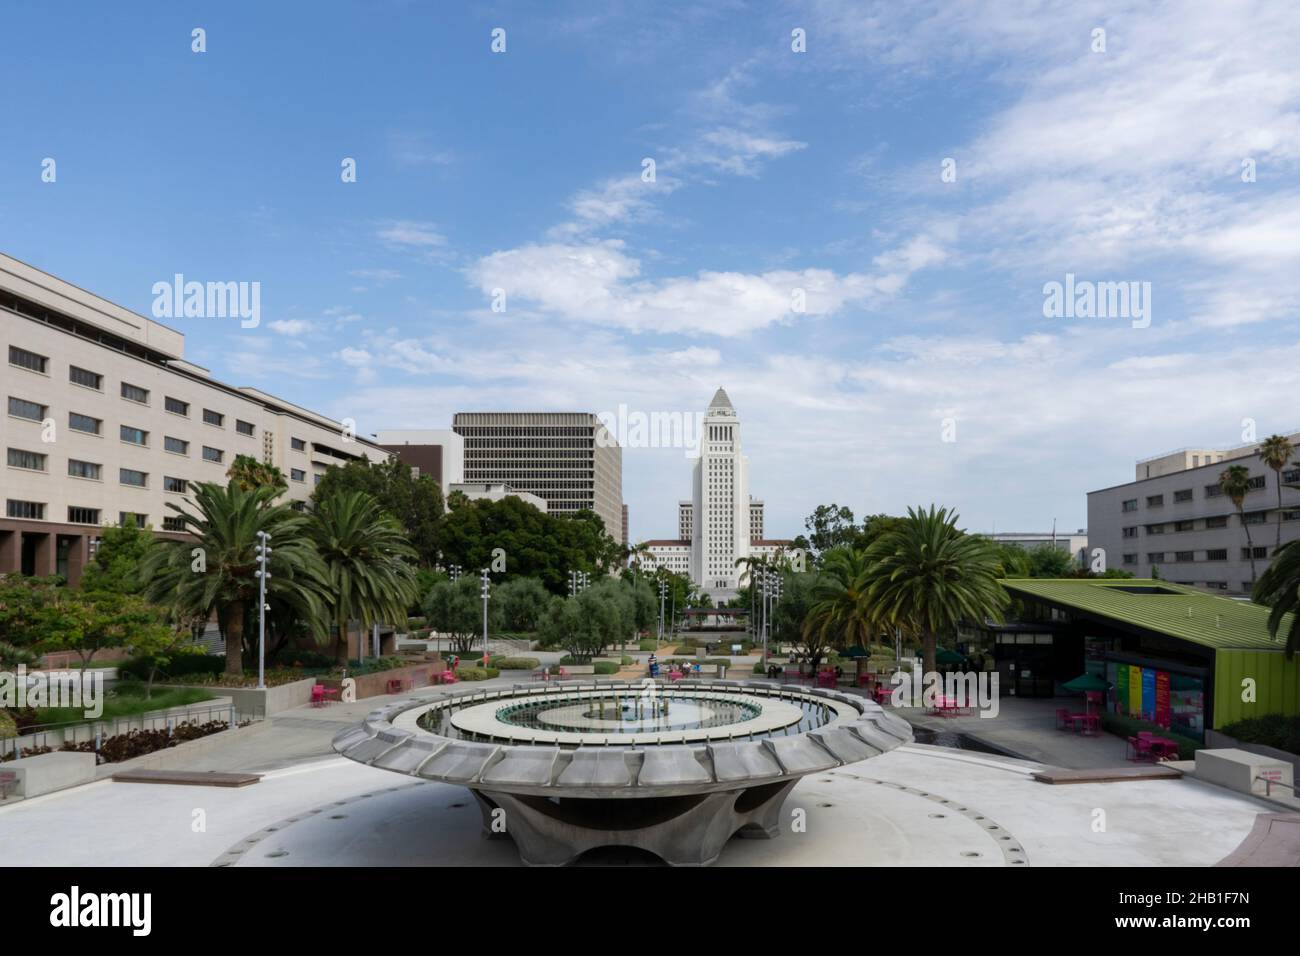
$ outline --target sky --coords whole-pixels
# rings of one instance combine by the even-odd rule
[[[1261,435],[1300,430],[1296,383],[1300,360],[1300,7],[1287,3],[965,2],[453,3],[407,1],[11,4],[4,15],[6,134],[0,146],[0,250],[147,316],[157,281],[259,282],[261,319],[253,329],[226,317],[164,319],[186,335],[186,357],[231,384],[257,387],[372,432],[386,428],[446,428],[456,410],[551,410],[695,414],[724,386],[741,419],[752,494],[766,500],[768,537],[795,536],[816,505],[836,501],[862,515],[936,503],[954,508],[971,531],[1038,531],[1086,526],[1086,492],[1131,480],[1135,460],[1177,448],[1239,445],[1247,418]],[[676,501],[690,496],[690,459],[685,448],[625,448],[622,485],[634,540],[676,535]],[[1138,283],[1147,318],[1046,314],[1047,286],[1081,283]]]

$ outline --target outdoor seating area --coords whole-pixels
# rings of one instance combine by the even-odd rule
[[[317,683],[311,690],[310,703],[312,707],[324,707],[331,703],[339,701],[341,697],[340,689],[327,687]]]
[[[1127,759],[1134,762],[1158,762],[1163,760],[1178,759],[1180,755],[1180,746],[1175,740],[1144,731],[1127,738],[1128,750]]]
[[[1100,727],[1100,715],[1090,711],[1075,713],[1066,708],[1058,708],[1056,712],[1056,724],[1058,730],[1076,731],[1085,736],[1096,736]]]

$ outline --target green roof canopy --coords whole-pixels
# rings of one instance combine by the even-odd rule
[[[1205,593],[1192,588],[1155,579],[1025,579],[1002,579],[1003,585],[1013,598],[1031,598],[1098,617],[1105,618],[1215,649],[1283,650],[1286,642],[1272,639],[1267,628],[1268,608],[1261,605]],[[1290,614],[1284,619],[1280,633],[1285,633],[1290,624]]]

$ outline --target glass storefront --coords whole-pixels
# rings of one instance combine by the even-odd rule
[[[1112,713],[1145,721],[1171,731],[1199,740],[1204,738],[1205,682],[1202,678],[1167,670],[1107,659],[1105,677],[1111,688],[1107,695],[1107,709]]]

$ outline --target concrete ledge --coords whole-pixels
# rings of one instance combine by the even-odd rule
[[[61,751],[13,760],[0,765],[0,769],[13,772],[17,775],[15,795],[28,798],[91,782],[95,779],[96,757],[94,753],[70,752]]]
[[[1269,781],[1286,795],[1293,794],[1293,766],[1289,761],[1277,760],[1244,750],[1230,748],[1213,750],[1206,749],[1195,751],[1195,775],[1197,779],[1243,793],[1259,796],[1266,796]]]
[[[144,769],[159,769],[183,767],[186,762],[219,747],[238,741],[243,741],[266,732],[271,728],[271,721],[259,721],[246,726],[223,731],[124,761],[100,765],[96,771],[96,779],[103,779],[121,771]]]

